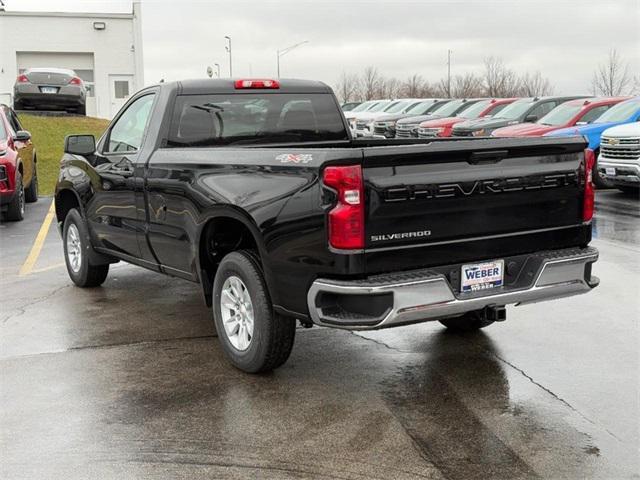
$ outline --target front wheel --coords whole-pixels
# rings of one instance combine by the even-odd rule
[[[277,315],[273,310],[260,264],[256,254],[245,250],[230,253],[223,258],[218,268],[213,285],[213,315],[220,343],[229,361],[236,367],[248,373],[266,372],[275,369],[285,363],[292,350],[295,334],[295,319]]]
[[[13,198],[9,204],[7,209],[6,216],[7,220],[14,221],[20,221],[24,219],[25,209],[25,193],[22,179],[22,175],[18,172],[16,176],[15,192]]]
[[[67,270],[70,278],[76,285],[83,288],[96,287],[101,285],[105,280],[108,274],[109,268],[109,264],[99,265],[94,265],[90,262],[89,253],[91,247],[88,241],[89,235],[84,221],[77,209],[71,209],[65,218],[63,230],[63,245]]]
[[[605,189],[613,187],[613,183],[599,174],[597,163],[597,159],[599,155],[599,150],[596,150],[594,153],[596,160],[594,163],[592,171],[592,176],[593,184],[599,189]]]
[[[450,331],[459,333],[466,332],[472,332],[489,326],[495,322],[487,319],[481,315],[480,311],[471,311],[457,317],[440,320],[440,323],[444,325]]]

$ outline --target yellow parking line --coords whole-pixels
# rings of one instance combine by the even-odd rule
[[[55,204],[53,200],[46,215],[27,258],[20,269],[19,274],[21,276],[29,275],[32,271],[35,264],[39,256],[49,230],[50,226],[55,215]]]
[[[34,274],[46,272],[52,270],[63,267],[66,265],[63,261],[62,263],[59,263],[41,268],[37,269],[33,269],[31,273],[35,273]]]

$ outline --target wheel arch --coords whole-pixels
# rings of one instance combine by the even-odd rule
[[[257,260],[262,270],[272,302],[275,302],[273,289],[270,285],[270,273],[266,250],[260,230],[250,215],[242,210],[232,207],[220,207],[209,213],[202,223],[197,235],[198,243],[197,255],[196,259],[198,274],[206,303],[209,307],[213,301],[211,297],[213,281],[219,263],[226,254],[239,250],[253,250],[257,252]]]
[[[78,208],[82,216],[84,217],[84,210],[79,195],[72,188],[64,188],[57,191],[54,198],[56,217],[59,225],[62,226],[67,215],[71,209]]]

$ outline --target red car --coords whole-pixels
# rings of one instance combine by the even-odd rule
[[[585,125],[591,123],[599,117],[607,110],[614,105],[628,99],[628,97],[612,97],[608,98],[595,98],[571,100],[559,105],[540,119],[534,123],[522,123],[497,129],[492,132],[491,136],[502,137],[541,136],[552,131],[567,127],[578,125]]]
[[[36,167],[36,152],[29,132],[23,129],[14,111],[7,106],[0,104],[0,211],[4,214],[6,219],[15,221],[24,219],[25,202],[37,202],[38,189]]]
[[[471,105],[454,117],[440,118],[423,122],[419,125],[418,132],[419,138],[448,137],[452,136],[452,129],[454,125],[471,119],[495,115],[503,108],[518,99],[516,98],[495,98],[480,101]]]

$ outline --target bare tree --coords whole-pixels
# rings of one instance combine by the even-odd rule
[[[391,77],[393,78],[381,78],[379,82],[379,86],[378,91],[376,96],[379,98],[396,98],[400,96],[401,87],[400,83],[398,79]]]
[[[363,73],[361,82],[362,90],[362,96],[364,100],[368,100],[375,99],[379,91],[379,86],[381,79],[381,77],[376,67],[369,66],[365,68]]]
[[[633,82],[633,86],[631,90],[631,94],[634,95],[640,95],[640,75],[636,75],[638,76],[634,76]]]
[[[618,54],[616,50],[612,49],[609,53],[607,62],[599,65],[592,78],[592,89],[595,95],[614,96],[622,95],[630,91],[632,79],[628,70],[628,63],[623,60]]]
[[[520,77],[520,95],[528,97],[549,95],[553,93],[553,88],[549,80],[538,71],[532,74],[527,72]]]
[[[360,81],[358,75],[354,74],[348,74],[343,71],[340,77],[336,86],[336,93],[342,103],[352,101],[358,99],[359,95],[359,85]]]
[[[456,75],[452,80],[451,92],[452,98],[463,98],[480,97],[483,93],[482,79],[473,73],[467,73],[463,75]],[[446,79],[443,79],[443,87],[446,83]]]
[[[501,59],[497,57],[487,57],[484,61],[485,70],[483,79],[484,85],[484,92],[486,96],[494,98],[499,97],[508,97],[517,96],[520,89],[520,81],[514,71],[506,67]]]
[[[421,75],[418,74],[414,74],[405,81],[403,82],[401,91],[403,96],[410,98],[416,98],[423,94],[425,82]]]
[[[502,60],[496,57],[487,57],[485,61],[485,71],[480,75],[470,72],[454,76],[451,83],[451,94],[453,98],[494,97],[537,96],[552,94],[553,87],[548,79],[538,71],[532,73],[526,72],[521,75],[506,67]],[[342,73],[336,85],[336,93],[341,101],[366,100],[386,98],[444,98],[448,96],[448,83],[446,78],[430,84],[420,73],[415,73],[402,82],[396,78],[383,76],[376,67],[369,66],[359,75]],[[636,82],[635,90],[640,89],[639,79],[631,78],[628,83]]]

